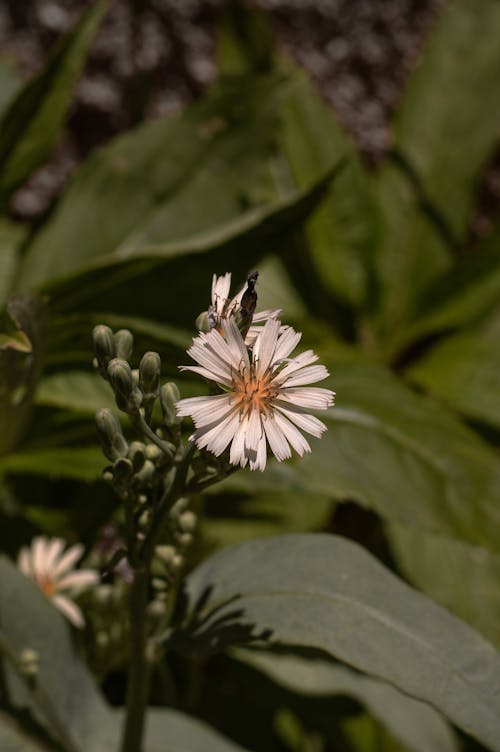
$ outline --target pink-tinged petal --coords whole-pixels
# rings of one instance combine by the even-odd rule
[[[293,423],[301,429],[318,438],[327,430],[327,426],[316,417],[303,412],[298,409],[294,410],[292,406],[289,406],[283,403],[276,403],[275,407]]]
[[[291,450],[287,440],[275,419],[274,415],[270,415],[263,421],[263,425],[270,448],[276,458],[280,462],[291,457]]]
[[[274,377],[274,383],[281,384],[293,373],[305,367],[310,365],[318,360],[319,356],[315,354],[312,350],[307,350],[290,359],[285,359],[285,364],[280,370],[279,369]]]
[[[84,548],[82,544],[76,544],[71,546],[59,560],[53,568],[50,574],[53,579],[59,578],[74,567],[76,563],[82,556],[84,552]]]
[[[239,420],[237,411],[233,411],[222,421],[217,421],[197,429],[193,435],[193,439],[199,448],[206,448],[217,456],[222,453],[232,439],[238,427]]]
[[[289,388],[285,387],[280,390],[278,400],[290,403],[295,406],[301,407],[307,409],[325,410],[333,404],[335,393],[330,390],[319,387],[293,387]]]
[[[301,386],[321,381],[329,376],[328,370],[322,365],[310,365],[312,366],[305,367],[298,370],[287,378],[284,382],[281,382],[283,386],[287,388],[297,386]]]
[[[85,623],[81,609],[71,600],[65,596],[59,594],[51,597],[50,599],[56,607],[76,628],[81,629],[83,628]]]
[[[224,322],[223,327],[224,334],[228,345],[231,350],[233,357],[233,363],[238,364],[238,369],[245,369],[249,370],[250,366],[248,352],[243,339],[234,319],[232,318]]]
[[[245,447],[248,452],[255,454],[261,437],[264,433],[262,426],[262,422],[260,413],[257,408],[253,408],[250,413],[247,420],[247,426],[245,440]]]
[[[47,574],[47,552],[50,544],[47,538],[43,536],[38,536],[33,539],[31,546],[32,554],[32,570],[35,578],[44,578]]]
[[[230,463],[234,465],[239,465],[244,468],[247,464],[248,460],[245,454],[245,440],[247,425],[247,418],[241,419],[237,430],[232,441],[230,453]]]
[[[256,370],[257,376],[262,376],[267,370],[272,361],[276,346],[281,323],[277,320],[269,319],[265,324],[255,343],[253,350],[253,361],[256,365]]]
[[[66,541],[62,538],[55,538],[50,541],[47,552],[47,565],[49,572],[59,558],[63,551],[66,545]]]
[[[280,412],[277,409],[274,413],[274,418],[278,426],[286,437],[295,451],[302,457],[306,453],[311,451],[310,445],[307,441],[294,425]]]
[[[267,458],[267,451],[266,438],[263,430],[258,444],[255,458],[249,458],[250,468],[252,470],[259,470],[262,472],[265,470]]]
[[[217,277],[214,273],[212,283],[212,292],[211,296],[212,304],[215,308],[218,314],[222,314],[225,305],[229,297],[231,281],[231,273],[229,272],[224,275]]]
[[[286,327],[284,331],[281,332],[279,337],[274,355],[275,362],[279,362],[290,355],[300,341],[302,335],[294,330],[292,327]]]
[[[232,383],[230,379],[220,374],[215,374],[211,371],[207,369],[200,366],[180,366],[179,369],[184,372],[185,371],[190,371],[198,374],[209,380],[210,380],[228,387],[231,387]]]
[[[262,323],[266,321],[271,318],[274,319],[278,318],[282,314],[282,309],[268,309],[258,312],[254,314],[252,320],[252,324],[257,323]]]
[[[20,550],[18,555],[17,564],[20,571],[29,578],[33,577],[32,567],[31,552],[29,548],[24,545]]]
[[[57,581],[57,591],[70,590],[79,593],[88,588],[98,583],[100,579],[99,575],[96,570],[86,569],[70,572]]]
[[[233,398],[231,394],[223,394],[204,397],[198,397],[181,400],[176,403],[176,410],[178,415],[182,417],[191,416],[196,425],[206,423],[218,419],[222,419],[231,407]]]

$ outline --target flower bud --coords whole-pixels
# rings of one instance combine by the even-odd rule
[[[110,360],[116,357],[116,346],[112,330],[107,326],[103,325],[99,325],[94,328],[92,336],[94,352],[99,365],[103,368],[106,368]]]
[[[135,474],[141,470],[144,465],[146,459],[145,446],[142,442],[135,441],[130,444],[128,452],[128,456],[132,463]]]
[[[24,676],[30,679],[34,679],[38,673],[39,669],[39,655],[35,650],[29,649],[23,649],[19,656],[20,671]]]
[[[144,394],[157,395],[159,386],[161,371],[161,360],[159,354],[155,352],[146,352],[142,358],[140,363],[139,370],[140,386]]]
[[[120,423],[110,410],[106,408],[103,408],[96,413],[95,419],[104,454],[110,461],[114,461],[121,457],[126,455],[128,450],[128,445],[123,435]]]
[[[175,382],[167,382],[160,388],[160,403],[164,419],[164,423],[168,426],[172,426],[179,425],[181,421],[181,417],[177,416],[176,405],[180,398],[180,394],[177,386]]]
[[[155,556],[162,561],[167,564],[169,564],[176,554],[174,546],[162,544],[155,547]]]
[[[121,329],[114,334],[114,339],[116,347],[116,357],[128,361],[132,354],[133,346],[133,335],[128,329]]]
[[[193,512],[188,510],[182,513],[179,518],[178,522],[180,530],[184,533],[191,533],[195,530],[197,522],[197,517]]]
[[[133,474],[133,469],[132,462],[127,458],[122,457],[115,461],[113,466],[115,483],[126,482],[130,479]]]
[[[142,486],[142,485],[151,483],[154,477],[155,471],[155,465],[149,460],[145,459],[145,460],[141,469],[135,473],[135,479],[138,484]]]
[[[109,362],[107,371],[111,383],[115,391],[127,399],[134,388],[134,383],[131,369],[129,363],[123,359],[115,358]]]
[[[200,313],[195,322],[195,326],[198,331],[206,333],[209,332],[212,327],[210,321],[208,311],[203,311],[205,312]]]

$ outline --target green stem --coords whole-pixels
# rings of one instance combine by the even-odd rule
[[[130,670],[127,689],[126,710],[126,716],[121,748],[121,752],[141,752],[146,710],[148,701],[151,669],[146,652],[147,644],[146,611],[148,600],[149,576],[149,568],[143,567],[134,571],[134,580],[131,587],[130,598],[131,656]]]
[[[134,415],[134,420],[138,429],[167,455],[169,459],[173,459],[173,455],[169,446],[159,438],[146,422],[139,410]]]

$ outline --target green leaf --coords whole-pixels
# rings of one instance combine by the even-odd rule
[[[463,238],[467,230],[474,203],[477,179],[498,143],[498,123],[500,119],[500,91],[497,85],[500,74],[500,48],[498,44],[500,29],[500,8],[497,0],[479,0],[471,4],[469,0],[454,0],[444,10],[425,47],[419,64],[407,84],[397,114],[395,132],[395,149],[409,165],[416,176],[429,203],[436,208],[456,238]]]
[[[102,407],[116,408],[112,388],[98,374],[75,371],[61,373],[56,373],[43,378],[38,387],[35,398],[36,404],[70,410],[93,415],[98,410]]]
[[[41,371],[45,334],[45,309],[41,300],[35,296],[25,295],[11,298],[2,317],[3,332],[0,337],[0,455],[9,451],[16,445],[24,430],[30,415],[34,390]]]
[[[304,74],[296,74],[297,81],[286,102],[281,121],[283,151],[294,181],[300,187],[309,184],[324,172],[326,166],[337,164],[341,158],[346,158],[346,162],[338,177],[328,198],[306,225],[307,248],[310,262],[313,266],[321,283],[337,298],[360,306],[367,292],[368,278],[373,245],[377,230],[377,217],[368,175],[354,146],[314,87]]]
[[[215,543],[219,547],[265,535],[275,535],[281,532],[303,532],[321,529],[330,519],[332,504],[330,497],[309,493],[305,494],[289,492],[285,497],[282,493],[275,494],[262,492],[255,495],[235,496],[234,489],[237,483],[231,485],[228,494],[207,498],[206,515],[202,523],[202,527],[211,543]]]
[[[500,654],[476,632],[427,598],[403,583],[358,545],[337,536],[317,534],[283,536],[246,542],[217,553],[188,576],[186,586],[187,601],[186,638],[189,649],[211,650],[255,640],[278,644],[319,649],[363,672],[388,682],[416,699],[429,703],[462,729],[496,752],[500,747]]]
[[[500,349],[497,336],[493,336],[480,332],[472,332],[455,336],[444,341],[434,347],[406,371],[406,375],[413,381],[429,390],[444,402],[468,417],[498,428],[500,427]]]
[[[230,266],[243,281],[250,265],[272,248],[285,244],[290,234],[320,202],[332,177],[331,171],[317,183],[267,207],[256,208],[245,213],[228,223],[184,241],[145,246],[127,254],[117,253],[95,260],[82,269],[73,271],[66,279],[52,280],[46,288],[51,297],[52,309],[58,313],[76,310],[76,306],[94,311],[112,306],[117,315],[148,317],[160,319],[165,313],[165,301],[169,301],[169,320],[171,324],[187,326],[209,302],[209,292],[213,270]]]
[[[36,740],[29,736],[19,723],[5,713],[0,712],[0,747],[3,752],[53,752],[53,748]]]
[[[203,722],[176,710],[163,708],[153,708],[148,711],[145,744],[145,752],[244,752],[243,748],[231,740],[227,739]]]
[[[52,478],[67,478],[90,482],[100,479],[105,462],[102,452],[97,446],[81,447],[57,447],[41,449],[35,449],[12,453],[0,458],[0,474],[15,475],[35,475]]]
[[[500,647],[500,556],[484,548],[464,543],[442,535],[431,534],[409,525],[389,524],[386,528],[392,550],[402,572],[410,582],[477,629],[489,640]]]
[[[0,114],[2,113],[12,96],[14,95],[20,84],[20,76],[13,61],[6,57],[2,57],[0,60]]]
[[[381,351],[387,357],[393,355],[407,336],[406,332],[418,309],[418,298],[435,279],[442,276],[450,267],[452,259],[449,243],[438,227],[422,209],[421,200],[413,183],[397,164],[386,163],[378,172],[375,179],[376,194],[379,202],[380,220],[379,233],[374,251],[375,265],[378,282],[375,329]]]
[[[272,146],[276,117],[290,84],[282,76],[242,79],[219,86],[198,103],[179,114],[164,120],[146,123],[114,140],[93,155],[78,172],[60,202],[28,248],[21,276],[21,287],[37,286],[99,264],[113,255],[115,261],[125,261],[146,247],[163,245],[167,250],[183,239],[185,251],[189,248],[189,239],[202,237],[218,227],[232,225],[247,209],[268,204],[276,199],[267,163]]]
[[[259,490],[324,494],[339,500],[352,499],[374,510],[385,519],[411,524],[421,529],[443,534],[499,551],[500,531],[500,511],[498,503],[498,489],[500,485],[500,462],[494,451],[451,413],[431,399],[413,393],[381,366],[353,361],[331,363],[332,379],[325,385],[334,387],[337,393],[337,406],[319,415],[329,428],[320,441],[311,439],[312,452],[296,464],[271,465],[265,474],[242,473],[224,483],[229,487],[235,482],[240,490],[244,482],[252,494]]]
[[[18,261],[19,248],[21,241],[25,238],[26,229],[22,226],[12,222],[5,218],[0,218],[0,309],[7,299],[14,277]]]
[[[235,650],[230,654],[267,675],[276,683],[296,693],[316,697],[339,695],[351,697],[362,705],[397,739],[414,752],[454,752],[457,748],[454,737],[448,725],[433,708],[402,693],[389,684],[359,673],[347,667],[319,657],[309,658],[298,655],[252,650]]]
[[[236,0],[231,0],[223,10],[222,16],[217,29],[217,68],[220,76],[241,76],[247,74],[268,72],[272,66],[273,37],[268,17],[261,11]]]
[[[0,560],[0,577],[2,584],[0,591],[0,629],[10,651],[17,656],[27,648],[37,652],[39,660],[36,688],[33,693],[14,670],[9,662],[5,661],[6,690],[10,701],[15,707],[30,708],[54,735],[63,733],[67,739],[72,741],[74,749],[86,752],[100,752],[104,749],[113,749],[116,742],[116,724],[110,711],[95,687],[90,675],[78,656],[67,625],[60,614],[34,583],[22,574],[3,556]]]
[[[54,47],[40,73],[23,87],[14,99],[0,120],[0,204],[5,204],[13,190],[19,186],[48,156],[59,138],[71,100],[74,87],[83,67],[88,48],[107,5],[106,0],[98,0],[86,10],[76,27]]]
[[[427,335],[456,329],[464,325],[476,324],[497,307],[500,296],[500,224],[497,224],[491,234],[475,247],[456,264],[451,271],[437,278],[420,301],[417,319],[405,334],[405,341],[410,342],[418,337],[422,338]]]

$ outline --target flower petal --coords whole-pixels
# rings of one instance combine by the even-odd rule
[[[63,595],[53,595],[50,599],[53,603],[75,627],[79,629],[83,628],[85,623],[81,609],[70,599]]]
[[[220,315],[223,313],[224,307],[228,299],[231,285],[231,273],[229,272],[224,275],[217,277],[214,273],[212,281],[212,287],[211,298],[212,304],[215,308],[217,313]]]
[[[274,411],[274,416],[276,423],[293,448],[301,457],[306,453],[310,452],[311,448],[308,442],[298,430],[279,410]]]
[[[263,422],[265,433],[271,449],[274,455],[280,462],[291,457],[291,450],[287,440],[284,434],[275,418],[275,415],[269,415]]]
[[[98,583],[100,579],[98,572],[91,569],[84,569],[70,572],[57,581],[57,591],[70,590],[74,593],[79,593],[88,588]]]
[[[58,578],[73,568],[76,563],[82,556],[84,552],[84,548],[82,544],[75,544],[69,548],[54,566],[49,575],[54,579]]]
[[[330,390],[318,387],[285,387],[280,390],[278,400],[291,403],[295,406],[317,410],[326,409],[333,404],[335,394]]]
[[[288,357],[290,353],[294,350],[301,338],[301,333],[296,332],[293,328],[288,326],[280,333],[274,355],[274,360],[278,362]]]
[[[292,406],[286,406],[281,403],[276,403],[275,407],[293,423],[303,430],[318,438],[327,430],[327,426],[316,417],[303,412],[300,409],[294,410]]]
[[[230,317],[223,325],[224,335],[233,355],[233,362],[238,364],[238,369],[246,368],[248,371],[250,367],[248,352],[241,334],[234,319]]]
[[[312,366],[305,367],[298,370],[293,374],[287,377],[285,381],[280,383],[286,388],[314,383],[328,377],[330,372],[322,365],[310,365]]]
[[[265,324],[254,345],[253,352],[253,361],[256,367],[256,372],[258,376],[262,376],[267,370],[273,359],[281,324],[278,320],[273,319],[269,319]]]
[[[240,422],[237,430],[232,441],[230,453],[230,463],[234,465],[239,465],[244,468],[247,465],[248,459],[245,453],[245,439],[248,420],[244,417]]]

